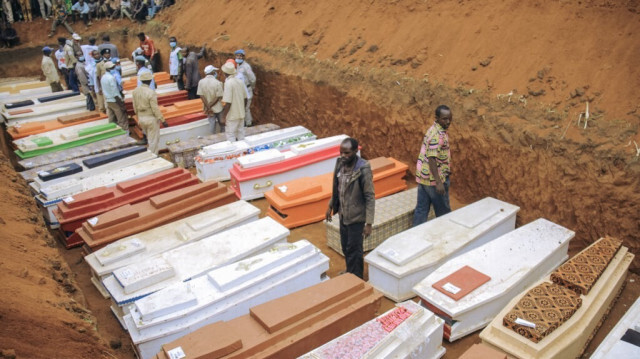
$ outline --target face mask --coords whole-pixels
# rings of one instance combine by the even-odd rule
[[[83,62],[85,61],[85,58],[83,56],[79,56],[81,57],[78,57],[78,61]]]
[[[177,45],[177,43],[175,42],[171,42],[169,43],[171,48],[175,48]]]
[[[117,69],[113,68],[115,69],[113,69],[109,72],[113,75],[119,74],[118,73]]]
[[[118,71],[121,71],[121,66],[117,66],[114,68]]]
[[[244,60],[239,58],[238,58],[235,60],[237,64],[242,64]]]

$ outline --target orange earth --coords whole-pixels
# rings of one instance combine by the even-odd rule
[[[504,0],[470,1],[368,1],[182,0],[143,26],[123,21],[97,22],[88,30],[77,28],[84,37],[108,33],[126,55],[137,46],[136,32],[145,31],[156,40],[165,70],[168,66],[168,36],[176,36],[181,44],[199,46],[208,41],[207,57],[199,63],[219,65],[237,48],[243,48],[259,79],[252,112],[257,123],[273,122],[282,126],[303,124],[320,136],[347,133],[361,140],[364,157],[391,156],[413,164],[425,129],[432,123],[434,107],[444,103],[453,108],[454,120],[450,133],[453,160],[452,189],[456,207],[489,195],[519,205],[518,225],[543,216],[577,232],[570,249],[572,255],[604,234],[619,237],[637,256],[640,251],[640,96],[640,62],[637,51],[640,28],[640,1],[526,1]],[[37,358],[132,358],[128,337],[111,315],[108,304],[93,288],[80,249],[65,251],[46,230],[23,180],[4,159],[0,161],[0,247],[0,275],[4,289],[0,299],[0,357]],[[15,49],[0,49],[0,77],[40,76],[40,46],[56,44],[46,37],[50,23],[41,20],[15,24],[24,44]],[[637,274],[630,273],[624,292],[586,352],[591,352],[640,293]],[[327,248],[321,223],[295,229],[289,239],[309,238],[331,257],[330,277],[343,269],[342,258]],[[447,358],[454,358],[480,339],[475,334],[447,346]],[[589,103],[589,122],[577,121]],[[640,272],[640,259],[635,260],[632,271]],[[255,202],[264,211],[265,201]]]

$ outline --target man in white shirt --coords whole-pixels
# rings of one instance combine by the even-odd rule
[[[226,79],[225,81],[222,102],[224,109],[224,113],[222,122],[225,126],[225,133],[228,141],[232,142],[244,139],[244,130],[245,108],[247,100],[247,94],[243,84],[235,75],[236,70],[232,62],[227,62],[222,66],[222,70],[225,74]]]
[[[108,109],[109,120],[118,124],[123,130],[128,131],[129,127],[124,101],[120,92],[116,79],[112,73],[112,71],[116,71],[115,66],[110,60],[104,63],[105,72],[100,81],[102,92],[106,102]]]
[[[256,77],[251,67],[245,60],[245,52],[242,48],[235,51],[235,61],[237,64],[237,71],[240,76],[244,82],[247,88],[248,95],[247,102],[245,110],[245,126],[252,126],[252,116],[250,110],[252,100],[254,93],[256,82]]]

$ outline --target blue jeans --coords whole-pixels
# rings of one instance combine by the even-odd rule
[[[449,192],[450,182],[448,176],[444,184],[445,188],[445,194],[441,195],[436,192],[436,186],[431,186],[420,184],[418,185],[417,204],[414,212],[413,223],[414,227],[423,223],[426,222],[431,205],[433,205],[436,217],[438,217],[451,212],[449,197]]]
[[[79,92],[79,88],[78,86],[76,72],[72,70],[69,70],[68,73],[68,81],[69,89],[70,89],[75,92]]]

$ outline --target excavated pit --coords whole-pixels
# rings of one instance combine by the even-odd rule
[[[364,157],[391,156],[410,164],[414,163],[425,131],[434,119],[433,111],[440,103],[452,107],[454,119],[450,132],[453,159],[452,195],[462,203],[469,203],[489,195],[520,206],[518,226],[542,216],[577,232],[569,251],[574,254],[601,236],[608,235],[620,238],[637,256],[640,251],[640,163],[624,146],[630,134],[637,134],[637,125],[603,121],[590,122],[587,132],[573,126],[572,113],[562,110],[551,110],[549,106],[529,97],[529,104],[466,86],[452,86],[423,77],[407,76],[388,67],[341,65],[331,60],[320,60],[294,46],[281,47],[247,44],[248,58],[259,80],[253,106],[254,119],[258,123],[272,122],[281,126],[304,125],[319,136],[346,133],[361,140]],[[77,298],[97,319],[97,329],[102,343],[110,341],[118,357],[128,358],[132,356],[126,335],[111,316],[107,300],[103,300],[92,287],[80,250],[66,251],[36,230],[36,235],[29,233],[24,238],[37,246],[48,243],[59,248],[60,254],[46,254],[68,264],[69,283],[80,288]],[[41,37],[33,36],[32,44],[18,49],[0,52],[0,77],[39,76]],[[168,55],[168,32],[159,27],[122,28],[102,28],[127,57],[137,45],[134,34],[143,29],[154,37],[165,62]],[[624,311],[623,304],[632,302],[640,291],[638,284],[629,284],[604,327],[611,327]],[[1,224],[5,229],[29,220],[38,209],[24,205],[23,214],[9,220],[4,215]],[[323,237],[322,227],[314,225],[295,229],[291,239]],[[219,66],[229,55],[226,45],[220,54],[209,50],[206,59],[200,61],[201,70],[209,63]],[[4,339],[26,333],[6,329],[0,336],[0,350],[20,347],[17,341]],[[450,354],[461,353],[479,338],[475,334],[447,347]],[[25,203],[24,195],[7,196],[6,210]],[[11,271],[4,274],[9,281],[24,281],[17,263]],[[16,176],[5,166],[0,186],[4,187]],[[24,194],[26,186],[18,179],[7,187]],[[63,324],[78,332],[78,323],[94,320],[80,317],[76,324]],[[44,264],[32,264],[41,268],[44,277],[54,272]],[[640,272],[640,261],[637,257],[632,266],[632,272]],[[591,345],[591,350],[606,333],[602,329]],[[341,263],[332,256],[331,263],[333,274]],[[91,353],[95,357],[111,357],[100,350]],[[31,278],[37,293],[37,274],[25,277]],[[39,220],[29,226],[43,228],[43,221]],[[81,358],[86,349],[72,348]],[[16,253],[26,251],[12,242]],[[64,289],[48,289],[61,296]],[[56,41],[46,40],[50,47]],[[71,312],[83,312],[72,307]]]

